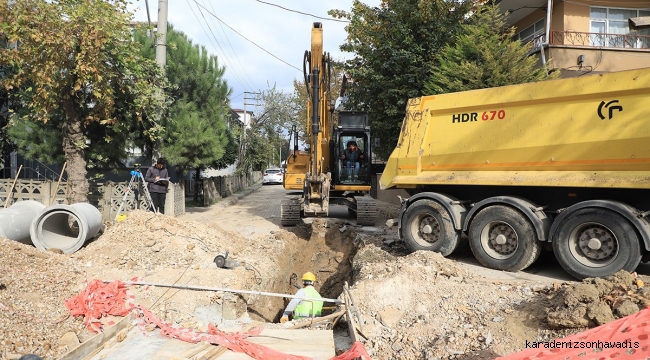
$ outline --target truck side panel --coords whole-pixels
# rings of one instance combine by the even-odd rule
[[[383,189],[394,186],[407,188],[416,185],[451,185],[455,184],[632,188],[650,188],[650,128],[647,123],[650,118],[650,69],[638,70],[517,85],[410,99],[398,144],[388,162],[380,183]]]

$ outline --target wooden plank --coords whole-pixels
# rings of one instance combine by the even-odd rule
[[[316,359],[329,359],[336,355],[333,337],[333,332],[329,330],[295,330],[273,329],[264,329],[260,336],[247,338],[251,342],[265,346],[284,353],[296,355],[307,356]],[[245,354],[229,351],[218,357],[218,360],[250,360],[252,358]]]
[[[98,350],[100,350],[103,345],[112,338],[120,331],[127,328],[135,318],[134,312],[131,313],[119,321],[113,326],[101,333],[96,335],[61,357],[59,360],[75,360],[84,359]]]
[[[142,359],[155,360],[188,359],[180,355],[185,355],[197,345],[174,339],[164,338],[158,330],[144,334],[138,330],[137,332],[132,332],[126,340],[100,353],[91,359],[96,360],[102,359],[107,360],[138,360]],[[284,353],[305,356],[316,359],[329,359],[336,355],[333,334],[332,330],[307,330],[301,329],[297,330],[283,329],[264,329],[259,336],[246,338],[250,342],[260,344]],[[248,360],[253,359],[247,355],[229,350],[216,358],[216,360]],[[197,353],[193,359],[207,355],[209,351]],[[211,353],[213,360],[217,354]]]

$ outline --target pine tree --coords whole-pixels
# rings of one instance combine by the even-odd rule
[[[513,40],[515,28],[506,28],[506,15],[500,13],[497,6],[490,4],[480,7],[467,24],[462,25],[463,33],[457,39],[454,45],[447,45],[438,56],[436,63],[432,68],[431,76],[425,85],[426,94],[438,94],[493,87],[544,80],[548,78],[544,68],[537,67],[537,58],[529,55],[531,44],[523,44],[518,40]],[[557,77],[554,73],[551,77]]]
[[[222,158],[227,154],[227,148],[231,139],[226,123],[229,112],[229,97],[231,90],[224,78],[225,68],[219,66],[217,57],[209,54],[204,46],[195,45],[184,33],[176,30],[170,24],[167,34],[167,57],[166,76],[172,85],[170,96],[174,101],[163,125],[165,128],[162,133],[162,153],[169,163],[174,165],[179,172],[184,173],[190,170],[195,170],[197,174],[208,167],[215,168],[223,167]],[[155,57],[150,38],[141,32],[136,34],[136,39],[140,43],[142,55],[151,58]]]

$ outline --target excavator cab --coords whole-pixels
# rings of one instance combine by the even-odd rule
[[[331,152],[337,156],[331,158],[336,162],[331,168],[333,171],[333,179],[332,183],[335,185],[369,185],[371,182],[370,162],[372,157],[370,145],[370,131],[367,113],[363,112],[343,111],[338,112],[338,125],[334,131],[333,141],[335,142],[335,148]],[[341,159],[341,157],[351,143],[355,144],[363,155],[363,159]]]

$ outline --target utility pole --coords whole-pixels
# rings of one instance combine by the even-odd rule
[[[158,20],[157,25],[156,48],[156,61],[164,74],[166,65],[166,42],[167,28],[168,8],[168,4],[167,0],[159,0],[158,7]],[[152,165],[154,165],[157,158],[162,156],[161,146],[160,141],[156,141],[153,145],[152,154]],[[161,118],[162,121],[162,114],[159,114]]]
[[[240,146],[239,163],[242,164],[244,159],[244,156],[246,148],[246,131],[248,126],[250,122],[249,117],[247,111],[247,105],[259,106],[258,102],[258,96],[262,94],[259,92],[244,92],[244,115],[243,122],[244,124],[242,134],[240,134]],[[247,103],[252,100],[256,101],[253,103]],[[255,95],[254,97],[250,95]],[[252,116],[250,118],[252,121]]]
[[[168,8],[168,4],[167,0],[159,0],[158,9],[157,37],[156,46],[156,61],[163,71],[164,71],[166,64],[166,40],[167,28]]]

